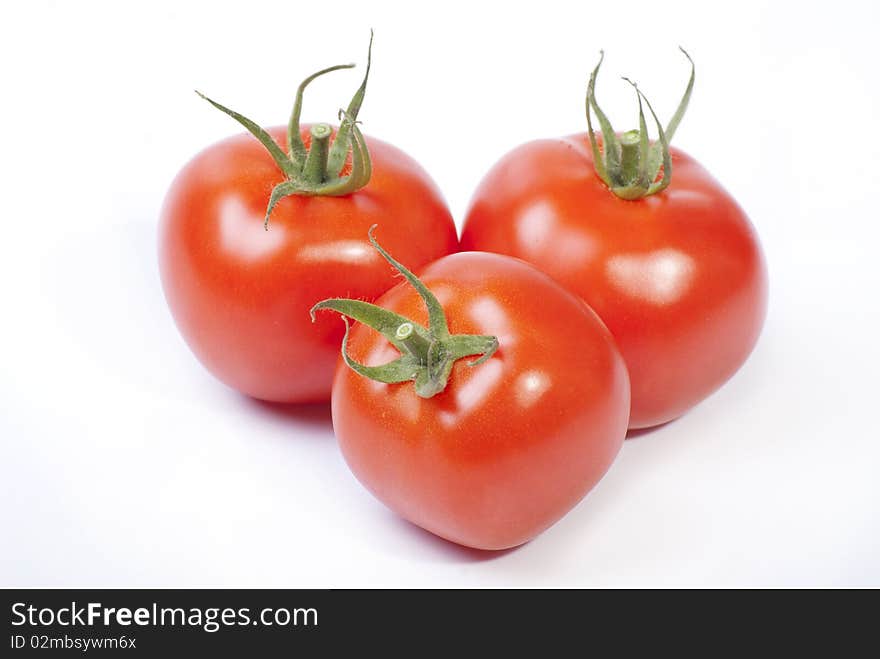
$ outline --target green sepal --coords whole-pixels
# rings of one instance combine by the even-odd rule
[[[648,99],[636,88],[640,96],[645,102],[655,122],[659,137],[660,148],[660,152],[662,156],[663,174],[661,181],[654,183],[653,181],[656,177],[657,169],[651,180],[652,182],[646,194],[650,195],[661,191],[667,187],[671,181],[672,173],[672,166],[671,157],[669,149],[668,132],[664,130]]]
[[[296,169],[294,164],[288,157],[267,131],[257,124],[243,115],[228,108],[206,96],[202,92],[194,90],[200,97],[207,101],[213,106],[234,119],[250,132],[269,152],[273,159],[282,171],[289,177],[296,175]]]
[[[307,86],[317,78],[331,72],[343,69],[354,68],[356,64],[345,64],[328,67],[309,76],[301,82],[297,90],[293,107],[289,121],[287,139],[290,158],[298,167],[300,172],[304,166],[307,155],[307,151],[301,136],[300,119],[304,93]]]
[[[665,131],[667,139],[670,143],[687,109],[693,88],[695,79],[695,66],[692,59],[685,49],[679,46],[679,49],[685,56],[691,64],[691,72],[688,84],[677,109],[673,116],[668,123]]]
[[[364,99],[371,66],[371,54],[373,39],[373,32],[371,29],[365,74],[361,85],[355,93],[343,115],[349,119],[341,124],[331,148],[327,166],[328,174],[338,177],[344,166],[346,158],[351,146],[351,138],[350,133],[354,127],[359,112]]]
[[[594,111],[599,121],[603,139],[603,146],[605,169],[607,175],[614,183],[618,183],[614,176],[619,176],[618,171],[620,167],[620,146],[617,141],[616,133],[607,117],[597,104],[595,96],[595,84],[599,69],[604,59],[604,51],[600,51],[600,59],[592,73],[588,88],[587,103],[587,116],[589,121],[590,109]]]
[[[493,336],[477,335],[453,335],[449,337],[448,348],[449,354],[455,355],[459,358],[467,356],[477,355],[481,355],[478,359],[468,362],[468,366],[476,366],[488,360],[497,350],[499,345],[497,337]]]
[[[416,394],[423,398],[429,398],[443,391],[446,387],[455,362],[465,357],[479,355],[478,359],[469,362],[468,366],[476,366],[486,361],[497,351],[499,345],[497,337],[480,335],[450,335],[444,310],[433,293],[409,270],[382,248],[373,236],[375,225],[369,231],[368,236],[373,246],[415,289],[428,308],[429,328],[425,327],[399,314],[365,301],[342,298],[326,299],[316,304],[310,311],[313,322],[317,310],[331,310],[341,314],[346,324],[346,331],[342,347],[342,355],[346,364],[359,374],[379,382],[392,384],[413,380]],[[399,358],[380,366],[367,366],[353,359],[348,353],[348,341],[349,327],[348,318],[358,321],[382,334],[401,354]]]
[[[277,203],[283,198],[297,193],[298,187],[298,181],[291,179],[280,183],[275,186],[271,192],[264,218],[264,228],[268,229],[269,219],[272,211]]]
[[[629,132],[637,134],[637,140],[621,140],[617,135],[596,101],[595,86],[599,70],[604,58],[604,52],[600,50],[600,59],[592,73],[588,84],[586,100],[586,113],[588,134],[596,173],[615,195],[626,200],[635,200],[660,192],[670,184],[672,175],[672,167],[669,144],[687,109],[695,80],[695,67],[693,61],[685,50],[680,48],[691,64],[691,72],[687,87],[671,120],[664,131],[648,99],[631,79],[623,78],[636,90],[639,109],[639,129]],[[659,140],[652,143],[649,139],[642,101],[648,108],[655,122]],[[600,149],[591,118],[593,111],[598,119],[602,135],[602,148]],[[660,181],[656,180],[662,168],[663,174]]]
[[[377,225],[373,225],[369,230],[368,235],[370,241],[373,246],[397,271],[401,273],[414,288],[425,303],[429,316],[429,328],[432,335],[438,339],[444,339],[449,336],[449,332],[445,314],[438,300],[428,288],[407,268],[391,256],[374,238],[373,233]]]

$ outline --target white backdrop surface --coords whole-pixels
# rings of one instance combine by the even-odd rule
[[[572,3],[365,3],[16,3],[0,19],[2,235],[0,246],[0,585],[143,586],[743,586],[880,585],[880,434],[875,423],[880,357],[878,165],[877,4],[847,0],[835,3],[692,2]],[[350,474],[335,444],[327,406],[285,407],[248,400],[214,380],[189,353],[170,318],[159,284],[156,253],[157,212],[174,173],[198,150],[238,128],[191,92],[196,87],[267,125],[284,123],[296,83],[311,71],[336,62],[363,61],[370,26],[376,29],[372,77],[361,116],[365,132],[398,145],[419,160],[441,186],[459,225],[472,190],[493,161],[520,142],[584,130],[583,89],[601,47],[607,52],[599,89],[606,111],[624,128],[635,119],[632,92],[617,76],[635,77],[664,118],[672,113],[689,71],[676,46],[686,46],[698,65],[693,101],[674,142],[701,160],[744,206],[761,235],[770,268],[770,307],[764,333],[751,359],[724,388],[678,421],[627,441],[615,465],[596,489],[558,524],[519,550],[490,554],[459,548],[402,521],[371,497]],[[360,81],[360,69],[327,78],[309,92],[304,120],[328,120]]]

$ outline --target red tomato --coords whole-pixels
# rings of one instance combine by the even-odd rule
[[[286,196],[275,206],[266,232],[263,223],[271,190],[285,178],[265,148],[249,134],[228,138],[204,150],[185,166],[173,183],[163,207],[159,245],[162,283],[175,320],[189,346],[208,369],[228,385],[257,398],[285,403],[327,400],[343,333],[339,321],[325,317],[312,326],[308,312],[312,305],[325,297],[344,296],[374,299],[397,282],[392,271],[365,238],[370,225],[381,222],[386,245],[416,267],[456,250],[456,230],[441,194],[422,168],[399,149],[373,138],[366,139],[372,161],[372,176],[366,187],[344,197]],[[279,144],[284,144],[287,129],[280,127],[268,131]],[[307,146],[310,142],[308,125],[301,132]]]
[[[597,312],[614,336],[628,366],[632,389],[631,428],[647,427],[674,419],[718,388],[740,367],[756,343],[765,315],[767,289],[765,265],[758,239],[744,211],[701,165],[680,150],[672,149],[672,183],[662,192],[633,201],[615,197],[595,172],[588,136],[581,134],[560,139],[535,141],[521,146],[506,156],[487,174],[475,193],[463,228],[462,249],[493,251],[522,258],[534,264],[581,297]]]
[[[418,396],[412,382],[385,384],[362,377],[341,362],[334,383],[332,402],[333,423],[344,457],[359,480],[380,500],[408,520],[450,541],[482,549],[505,549],[528,541],[562,517],[601,479],[621,447],[626,431],[629,407],[629,385],[624,363],[607,329],[583,302],[527,263],[501,256],[477,252],[450,255],[428,266],[420,277],[446,311],[450,333],[496,336],[498,348],[487,361],[471,366],[467,360],[455,361],[446,388],[428,398]],[[400,355],[382,335],[364,325],[354,326],[348,349],[353,359],[376,366]],[[405,281],[378,299],[377,304],[425,326],[428,318],[424,303],[415,290]]]

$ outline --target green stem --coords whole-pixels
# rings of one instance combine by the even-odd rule
[[[622,134],[619,139],[621,149],[620,170],[622,181],[634,180],[637,176],[640,159],[640,134],[639,130],[631,130]]]
[[[404,346],[409,353],[418,360],[420,364],[427,364],[431,346],[431,342],[422,335],[416,332],[414,324],[408,321],[398,326],[395,332],[395,336]]]
[[[311,143],[302,172],[302,179],[308,184],[316,186],[325,182],[330,138],[332,134],[332,127],[324,122],[310,127]]]

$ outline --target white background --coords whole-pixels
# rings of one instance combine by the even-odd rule
[[[250,2],[242,3],[12,3],[0,19],[2,229],[0,235],[0,585],[515,586],[711,586],[880,585],[880,434],[877,429],[880,250],[877,6],[876,2],[794,3],[449,3],[370,6],[368,2]],[[768,258],[771,287],[769,315],[759,346],[746,365],[723,389],[676,422],[627,442],[607,477],[578,507],[536,540],[514,551],[489,554],[458,548],[400,520],[371,497],[350,474],[335,445],[327,407],[287,408],[250,401],[212,379],[192,357],[173,325],[159,286],[156,253],[157,213],[170,180],[192,154],[238,127],[191,92],[196,87],[265,124],[285,123],[295,87],[305,75],[330,64],[364,60],[369,27],[376,28],[373,72],[362,115],[365,131],[407,150],[436,177],[459,223],[478,179],[503,153],[523,141],[584,130],[584,85],[602,47],[607,55],[597,94],[621,130],[636,125],[634,97],[619,75],[635,77],[663,118],[672,113],[689,71],[676,46],[686,46],[698,64],[694,98],[675,142],[701,160],[743,204],[760,233]],[[360,82],[360,69],[323,78],[308,95],[304,120],[330,120]]]

